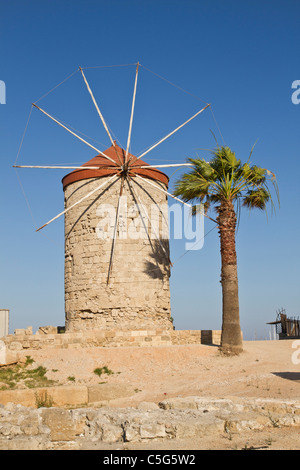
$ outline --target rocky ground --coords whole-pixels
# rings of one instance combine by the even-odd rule
[[[28,351],[34,361],[33,366],[41,365],[47,369],[47,377],[61,384],[97,384],[104,382],[115,391],[119,388],[120,394],[116,393],[109,403],[109,408],[120,409],[143,406],[145,402],[154,404],[175,398],[200,397],[213,400],[226,398],[231,400],[274,399],[279,402],[290,400],[300,403],[300,345],[292,340],[283,341],[254,341],[244,342],[244,352],[238,357],[224,357],[220,355],[217,347],[202,345],[152,347],[134,348],[100,348]],[[165,439],[152,439],[141,442],[104,443],[97,441],[87,441],[81,444],[85,449],[165,449],[247,449],[251,448],[268,450],[283,449],[300,449],[300,426],[277,425],[275,421],[273,426],[234,430],[230,433],[216,432],[213,436],[195,435],[191,438]],[[95,373],[95,369],[101,369],[100,375]],[[121,390],[129,390],[124,394]]]

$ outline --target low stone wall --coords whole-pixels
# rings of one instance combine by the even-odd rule
[[[36,408],[39,406],[67,407],[94,406],[108,406],[116,400],[133,396],[136,392],[132,386],[124,384],[120,385],[116,384],[101,383],[103,384],[85,385],[68,385],[64,386],[60,385],[56,386],[27,389],[0,390],[0,406],[12,403],[28,407]]]
[[[69,410],[60,408],[26,408],[20,405],[8,404],[0,407],[0,450],[30,450],[75,449],[109,448],[108,445],[117,444],[119,450],[128,443],[145,443],[153,441],[166,441],[166,447],[171,440],[200,438],[209,436],[213,439],[222,436],[230,438],[231,433],[241,433],[247,430],[260,430],[269,429],[273,427],[300,426],[300,402],[294,401],[284,401],[268,399],[217,399],[201,397],[172,398],[158,404],[144,402],[139,404],[137,408],[82,408]]]
[[[106,331],[104,330],[88,330],[84,332],[72,332],[58,333],[57,327],[42,327],[34,334],[32,334],[32,327],[25,329],[19,329],[13,334],[0,338],[0,364],[12,362],[14,355],[27,350],[32,350],[52,348],[56,348],[60,349],[65,348],[110,347],[122,347],[163,346],[197,344],[220,344],[221,331],[217,330],[138,330],[131,331],[127,330]]]

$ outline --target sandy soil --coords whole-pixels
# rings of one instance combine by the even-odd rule
[[[130,386],[134,391],[133,395],[110,402],[110,406],[122,407],[136,406],[143,401],[159,402],[167,398],[182,396],[229,397],[246,397],[286,399],[300,399],[300,364],[295,363],[300,356],[300,343],[298,346],[299,356],[293,340],[282,341],[254,341],[244,342],[244,352],[238,357],[222,357],[216,346],[197,345],[132,348],[100,348],[32,351],[28,352],[38,365],[47,367],[47,377],[58,381],[63,384],[92,384],[96,384],[102,381],[112,384],[126,387]],[[253,447],[267,449],[300,449],[300,428],[282,428],[236,436],[229,440],[222,436],[219,441],[209,442],[186,442],[168,443],[168,450],[173,444],[178,449],[228,449]],[[113,374],[105,374],[100,377],[95,374],[94,370],[106,366]],[[165,444],[155,442],[147,447],[154,449],[164,449]]]

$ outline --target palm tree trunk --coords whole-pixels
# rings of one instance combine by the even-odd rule
[[[241,353],[243,349],[242,342],[242,336],[240,327],[239,308],[238,282],[237,269],[237,261],[235,241],[236,217],[234,207],[231,201],[226,200],[221,202],[218,208],[218,215],[217,219],[219,226],[221,261],[222,306],[223,311],[222,322],[222,330],[220,351],[225,354],[234,355]]]

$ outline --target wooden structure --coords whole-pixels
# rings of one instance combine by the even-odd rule
[[[276,331],[278,335],[279,339],[293,339],[300,338],[300,321],[299,317],[297,318],[288,318],[286,314],[284,309],[282,309],[277,312],[277,320],[272,322],[266,323],[270,325],[275,325]]]

